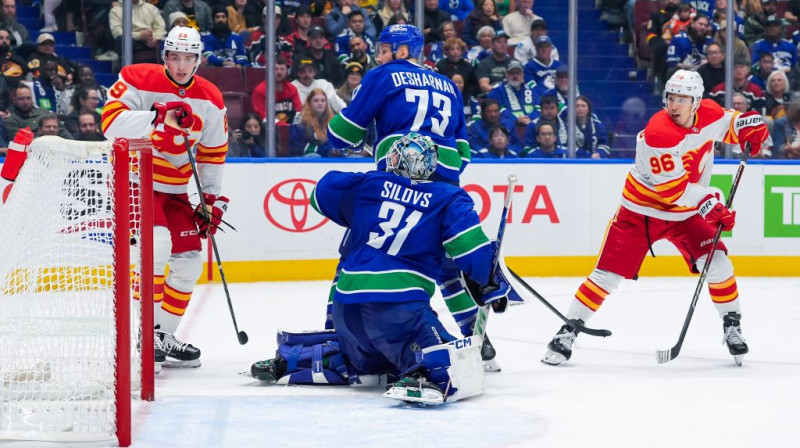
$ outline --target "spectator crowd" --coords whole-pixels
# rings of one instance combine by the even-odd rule
[[[733,108],[742,112],[756,111],[766,118],[771,138],[761,156],[785,158],[800,158],[800,68],[798,60],[800,0],[733,0],[734,17],[732,21],[727,18],[728,0],[695,1],[659,0],[657,9],[650,15],[645,38],[651,52],[656,89],[662,89],[666,80],[678,69],[694,70],[700,74],[704,83],[704,96],[725,105],[725,38],[728,24],[734,23],[732,98]],[[628,0],[627,5],[632,11],[635,6],[635,0]]]
[[[370,128],[363,146],[342,151],[330,147],[325,130],[330,119],[348,104],[365,74],[376,66],[377,39],[383,27],[412,21],[414,2],[409,0],[278,0],[274,17],[267,17],[266,0],[133,0],[133,61],[159,63],[163,38],[174,26],[190,26],[200,30],[204,46],[202,70],[241,71],[265,66],[267,50],[275,53],[275,79],[254,86],[241,112],[231,124],[229,157],[266,157],[266,88],[275,89],[275,114],[281,155],[315,157],[369,157],[376,133]],[[576,158],[610,158],[614,134],[595,112],[592,99],[579,93],[574,104],[568,104],[569,72],[548,32],[547,18],[536,13],[533,0],[423,0],[425,48],[420,63],[452,80],[463,96],[470,143],[474,158],[567,158],[567,110],[576,108]],[[123,38],[121,3],[105,0],[74,2],[44,0],[40,7],[45,27],[34,31],[17,20],[16,8],[31,0],[1,0],[0,41],[0,148],[22,127],[30,126],[38,135],[54,135],[81,140],[101,140],[99,111],[107,98],[107,89],[97,82],[92,67],[58,55],[55,31],[82,30],[96,60],[111,61],[117,71]],[[768,117],[774,157],[800,157],[800,104],[795,105],[793,92],[800,88],[800,68],[797,55],[800,34],[797,30],[800,0],[789,1],[784,13],[779,15],[776,0],[736,0],[733,88],[735,109],[757,111]],[[657,88],[678,68],[697,70],[703,77],[706,97],[724,103],[724,40],[726,0],[660,0],[647,25],[646,41],[652,52],[652,68]],[[274,20],[276,35],[275,48],[266,48],[265,20]],[[600,4],[623,3],[632,10],[636,0],[603,0]]]

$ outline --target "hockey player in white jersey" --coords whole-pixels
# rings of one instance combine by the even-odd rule
[[[227,151],[228,132],[226,111],[221,94],[215,85],[194,74],[200,64],[203,47],[198,31],[190,28],[177,27],[172,29],[164,42],[162,53],[164,65],[140,64],[123,67],[117,82],[109,90],[109,100],[103,108],[102,129],[107,138],[150,138],[153,145],[154,169],[154,290],[156,345],[156,361],[158,365],[196,367],[200,365],[200,350],[177,339],[174,334],[189,303],[196,282],[202,272],[201,239],[215,232],[229,199],[220,195],[223,166]],[[197,169],[211,222],[190,204],[186,186],[193,175],[186,144],[187,138],[190,147],[196,146]],[[170,267],[169,276],[165,278],[166,264]]]
[[[663,100],[665,109],[655,114],[637,138],[635,165],[628,174],[621,200],[621,206],[610,224],[596,268],[579,288],[566,317],[586,322],[594,314],[609,294],[616,290],[622,279],[636,279],[644,258],[654,242],[665,239],[674,244],[682,254],[690,270],[695,274],[702,270],[718,225],[727,231],[735,226],[735,213],[729,210],[709,185],[713,166],[715,141],[740,144],[743,151],[749,142],[751,156],[757,156],[768,135],[763,117],[755,112],[742,113],[722,108],[712,100],[703,100],[703,81],[698,73],[679,69],[666,84]],[[723,321],[724,341],[738,364],[749,350],[740,328],[741,313],[733,267],[724,244],[720,241],[708,269],[707,280],[711,299]],[[565,324],[551,341],[542,362],[556,366],[569,359],[578,331]]]

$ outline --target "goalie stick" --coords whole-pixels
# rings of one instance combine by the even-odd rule
[[[659,364],[664,364],[676,358],[679,354],[695,309],[702,287],[706,279],[707,274],[718,243],[721,238],[722,228],[722,223],[717,228],[709,254],[702,270],[686,317],[680,334],[677,343],[671,349],[659,350],[656,351],[656,359]],[[750,152],[750,144],[746,143],[745,148],[742,153],[738,169],[734,178],[729,195],[726,202],[726,208],[730,209],[745,167],[749,158]]]
[[[594,329],[585,326],[576,319],[569,319],[562,314],[539,293],[511,269],[509,267],[509,271],[513,278],[516,280],[535,297],[543,303],[546,307],[560,318],[560,319],[580,333],[583,333],[594,336],[605,337],[611,336],[611,331],[603,329]]]
[[[507,216],[513,200],[514,187],[518,183],[518,179],[516,175],[512,174],[508,176],[508,188],[505,195],[504,204],[498,229],[496,242],[497,244],[497,250],[492,261],[492,269],[489,276],[494,275],[495,270],[498,269],[499,260],[506,224]],[[486,326],[491,305],[479,306],[476,317],[473,327],[473,336],[477,336],[479,341],[483,344]]]
[[[237,336],[238,342],[242,345],[246,344],[249,339],[247,334],[243,331],[239,331],[228,287],[225,277],[221,260],[214,235],[209,231],[208,237],[212,245],[221,280],[224,288],[230,313]],[[192,148],[187,135],[184,139],[186,147],[186,151],[190,161],[193,176],[199,196],[201,209],[205,219],[210,222],[209,211],[206,207],[205,199],[197,170],[196,162],[192,152]]]

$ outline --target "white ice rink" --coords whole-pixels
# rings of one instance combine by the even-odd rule
[[[223,290],[218,284],[199,286],[177,335],[202,349],[202,368],[164,370],[156,379],[156,403],[134,403],[134,447],[513,447],[800,447],[800,315],[799,278],[738,278],[743,308],[742,328],[751,350],[739,368],[722,344],[722,324],[704,289],[680,357],[665,365],[656,364],[655,351],[675,344],[696,284],[696,277],[676,278],[649,278],[626,282],[605,303],[589,326],[609,329],[615,334],[605,339],[581,335],[571,362],[556,368],[538,362],[561,322],[537,301],[489,318],[488,332],[497,350],[502,373],[487,374],[487,390],[483,396],[430,409],[409,408],[381,397],[381,390],[328,387],[263,386],[251,378],[238,375],[255,361],[274,356],[276,328],[299,330],[318,329],[323,323],[329,282],[230,284],[240,329],[248,331],[250,343],[239,346],[231,323]],[[558,308],[565,311],[582,278],[534,278],[528,281]],[[448,329],[456,329],[440,298],[433,303]]]

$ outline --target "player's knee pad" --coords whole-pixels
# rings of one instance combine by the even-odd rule
[[[171,254],[172,247],[171,236],[167,227],[161,226],[155,226],[153,229],[153,262],[155,275],[164,275],[166,266]]]
[[[482,394],[485,386],[485,375],[481,352],[480,341],[475,337],[471,336],[466,338],[426,348],[418,353],[418,365],[426,371],[428,380],[436,384],[442,390],[448,401],[452,401]]]
[[[606,292],[610,294],[617,289],[623,277],[617,274],[607,271],[595,268],[589,276],[588,278],[596,285],[601,288]]]
[[[730,259],[724,251],[720,250],[716,250],[709,266],[707,277],[707,282],[712,284],[715,283],[721,283],[733,277],[734,273],[733,265]],[[696,264],[700,270],[704,266],[708,255],[704,255],[699,257]]]
[[[297,332],[279,331],[277,335],[278,346],[277,355],[287,361],[286,372],[278,379],[277,384],[320,384],[343,385],[348,384],[347,368],[339,348],[338,335],[332,330]]]
[[[202,259],[200,251],[191,251],[175,254],[169,259],[170,271],[167,283],[174,288],[183,291],[192,291],[197,281],[202,273],[203,265]]]

